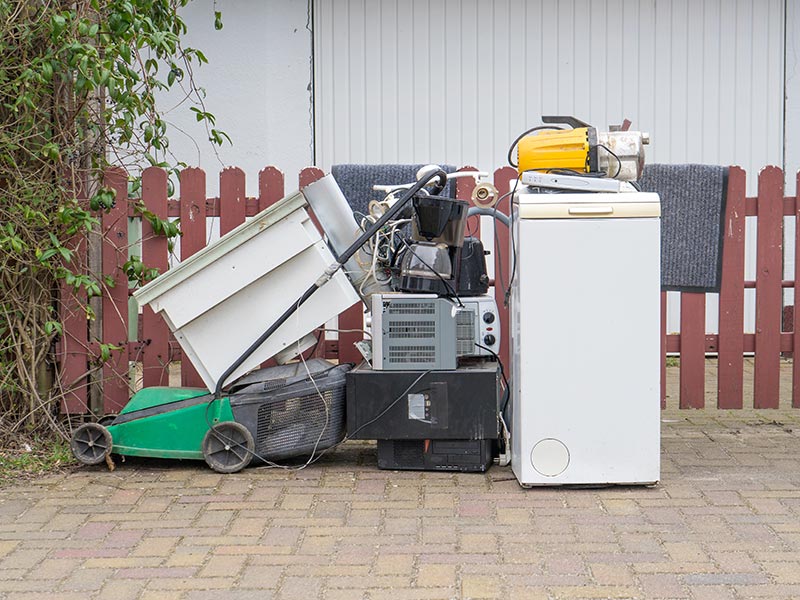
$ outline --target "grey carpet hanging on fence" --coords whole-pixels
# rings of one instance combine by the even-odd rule
[[[721,284],[722,255],[728,168],[720,166],[689,164],[680,165],[652,164],[646,166],[639,182],[643,191],[655,192],[660,195],[662,212],[661,231],[661,274],[662,288],[666,290],[701,292],[718,292]]]
[[[339,186],[353,211],[363,214],[367,214],[369,202],[373,200],[382,200],[385,196],[384,192],[374,191],[371,187],[375,184],[390,185],[416,182],[416,172],[424,165],[420,164],[416,165],[386,164],[376,165],[354,164],[332,165],[331,173]],[[449,181],[442,195],[453,197],[455,185],[453,181]],[[448,165],[442,165],[442,169],[447,173],[455,171],[455,167]]]

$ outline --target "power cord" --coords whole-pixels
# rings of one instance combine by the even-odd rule
[[[611,150],[606,146],[602,144],[598,144],[598,147],[602,148],[617,160],[617,170],[613,178],[615,178],[620,175],[622,163],[620,158]]]
[[[413,246],[411,246],[405,238],[400,238],[407,249],[406,251],[410,251],[416,258],[424,266],[439,278],[457,302],[462,309],[464,306],[456,291],[448,281],[432,267],[421,258],[418,253],[414,251]]]
[[[503,280],[502,262],[502,254],[499,247],[498,237],[495,233],[494,240],[494,246],[498,259],[496,263],[498,270],[498,277],[495,279],[499,280],[501,289],[505,287],[504,296],[504,306],[508,306],[511,291],[511,287],[516,269],[516,246],[514,238],[513,219],[513,207],[511,204],[521,179],[521,173],[515,181],[513,188],[508,192],[500,196],[493,208],[493,219],[497,222],[497,213],[500,205],[503,200],[508,197],[512,198],[509,204],[509,223],[508,225],[511,244],[512,260],[512,264],[508,286],[506,286]]]
[[[512,159],[513,151],[521,139],[534,132],[541,130],[563,130],[563,128],[561,127],[549,125],[543,125],[531,128],[522,133],[514,140],[509,148],[507,158],[509,165],[514,168],[518,168],[518,164],[515,164]]]
[[[504,366],[498,354],[489,348],[480,344],[476,342],[475,346],[487,351],[495,358],[498,363],[500,368],[501,376],[503,380],[505,388],[505,394],[504,392],[505,399],[502,404],[500,411],[504,412],[508,402],[510,394],[510,385],[506,377]]]

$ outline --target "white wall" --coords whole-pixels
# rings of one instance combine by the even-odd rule
[[[795,191],[797,170],[800,169],[800,4],[795,0],[787,0],[786,29],[786,67],[785,76],[786,80],[785,141],[785,168],[787,175],[786,189],[788,195],[793,195]]]
[[[315,0],[316,128],[317,162],[325,169],[340,162],[443,162],[489,170],[505,165],[508,145],[520,132],[539,123],[542,114],[574,115],[601,128],[629,118],[635,129],[651,132],[652,145],[647,149],[647,162],[741,165],[748,173],[748,194],[756,195],[758,170],[769,164],[784,164],[784,0]],[[800,82],[794,79],[796,111],[785,132],[795,144],[795,166],[800,158]],[[748,222],[747,277],[755,278],[755,228]],[[679,304],[670,293],[668,329],[679,330]],[[716,331],[717,299],[709,295],[708,312],[709,331]],[[746,329],[753,330],[753,298],[747,293]],[[788,0],[794,14],[800,11]]]
[[[218,194],[218,172],[224,166],[239,166],[247,173],[247,195],[257,195],[257,173],[263,167],[274,163],[287,175],[287,191],[297,187],[296,176],[300,169],[313,163],[311,92],[311,34],[307,27],[310,5],[304,0],[226,0],[215,5],[221,11],[224,27],[219,32],[214,29],[214,0],[193,0],[181,12],[189,28],[184,44],[201,49],[210,62],[195,70],[195,82],[207,90],[206,108],[217,117],[217,127],[230,135],[234,145],[225,144],[216,154],[203,128],[185,103],[176,107],[183,95],[178,90],[159,98],[160,107],[168,109],[167,118],[171,126],[170,147],[177,159],[204,168],[208,175],[208,195]]]
[[[508,145],[519,132],[539,123],[541,114],[572,114],[600,128],[630,118],[634,128],[650,132],[654,143],[647,153],[649,162],[698,162],[741,165],[753,176],[765,165],[783,162],[783,0],[406,0],[315,0],[315,24],[317,160],[324,169],[337,162],[446,162],[490,169],[505,165]]]

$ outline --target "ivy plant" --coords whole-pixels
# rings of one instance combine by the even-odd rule
[[[158,92],[180,87],[197,119],[205,124],[209,143],[217,145],[230,141],[204,103],[204,92],[194,84],[194,69],[208,61],[202,51],[181,44],[188,29],[179,11],[190,0],[0,0],[0,207],[0,437],[40,428],[61,429],[56,410],[62,391],[49,383],[45,368],[53,362],[54,343],[64,332],[59,306],[68,306],[82,318],[94,318],[89,299],[104,294],[111,279],[89,269],[86,248],[98,243],[100,214],[114,205],[115,193],[102,185],[102,171],[111,164],[131,168],[152,165],[175,169],[170,155],[167,123],[156,102]],[[151,222],[154,233],[172,238],[179,234],[176,222],[159,219],[141,207],[140,214]],[[140,283],[153,278],[157,273],[133,257],[122,267],[131,279]],[[116,347],[105,344],[97,354],[97,365],[109,359]],[[223,27],[220,13],[210,15],[217,29]]]

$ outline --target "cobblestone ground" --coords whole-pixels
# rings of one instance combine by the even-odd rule
[[[9,599],[253,599],[624,598],[800,598],[800,411],[678,411],[671,408],[663,413],[663,481],[653,488],[565,489],[521,490],[508,468],[493,468],[485,475],[377,471],[373,445],[352,443],[301,473],[254,468],[231,476],[216,475],[200,463],[129,460],[110,473],[104,468],[86,468],[0,489],[0,598]]]

